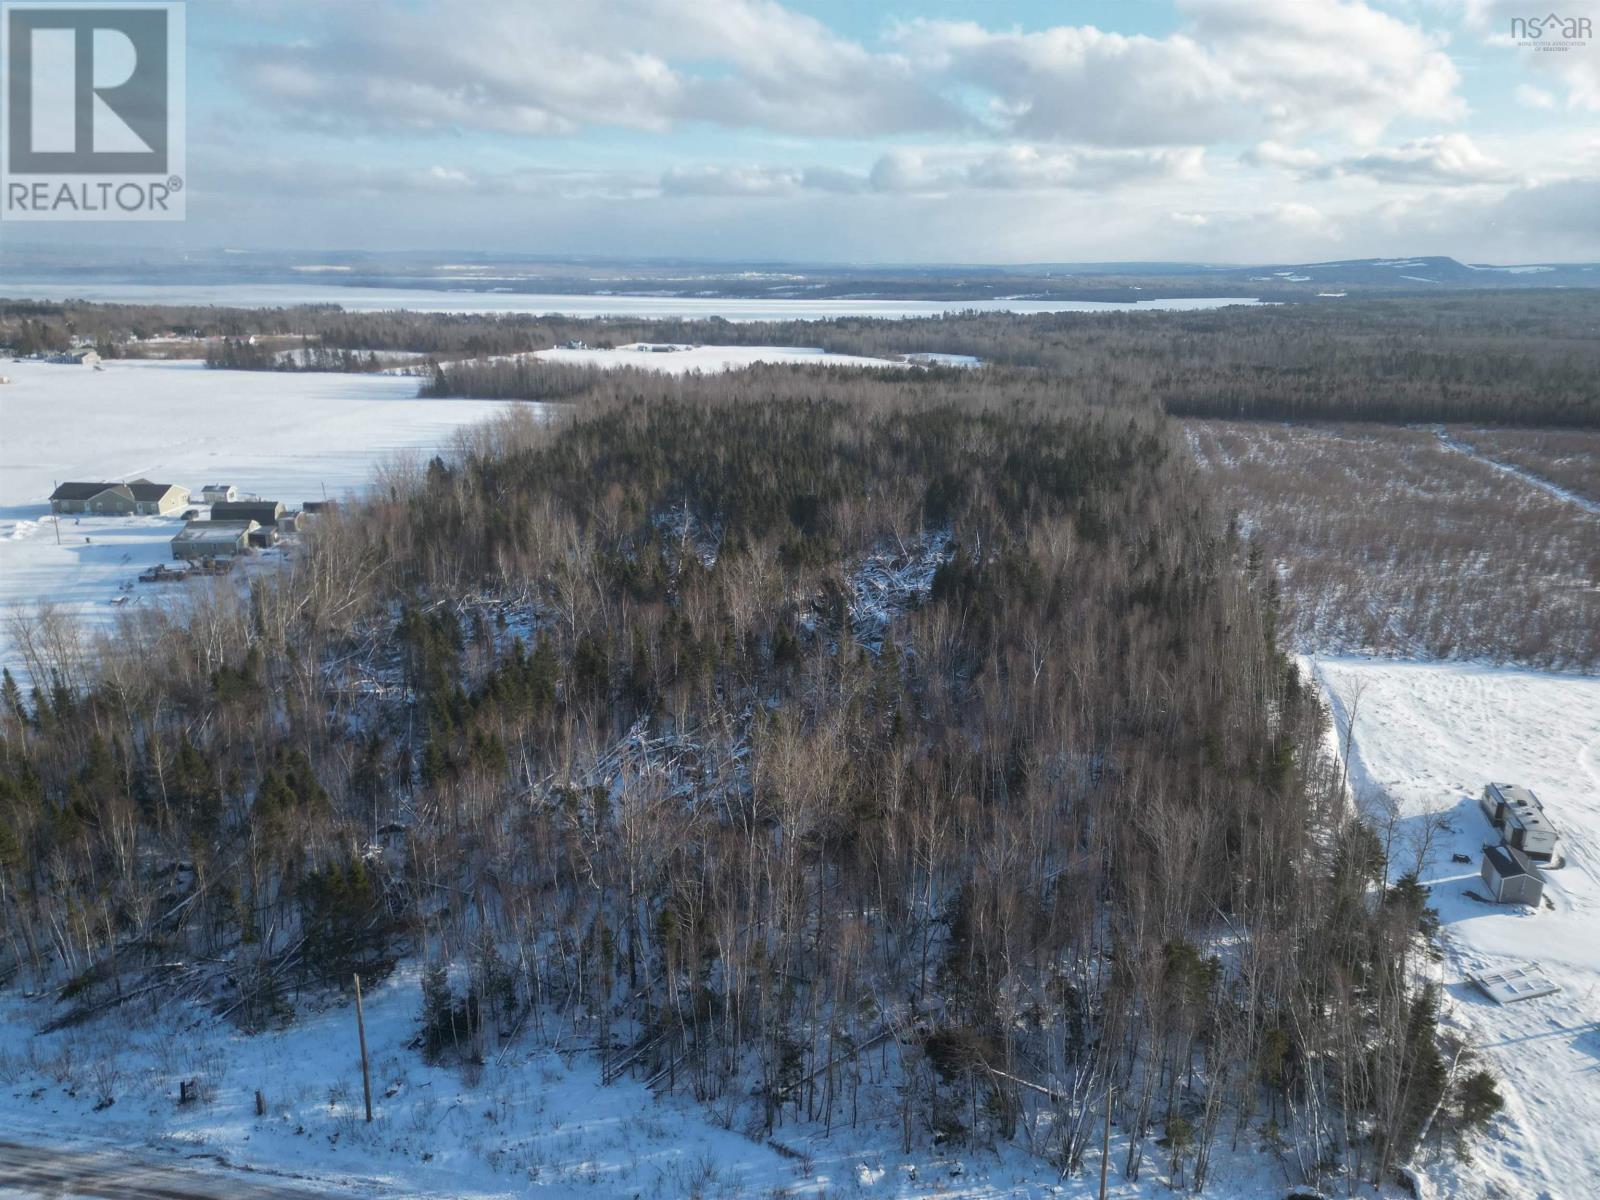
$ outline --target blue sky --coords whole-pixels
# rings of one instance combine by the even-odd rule
[[[1232,262],[1437,253],[1483,262],[1600,257],[1600,38],[1555,54],[1516,44],[1509,22],[1533,11],[1514,0],[977,0],[794,0],[190,0],[188,222],[137,234],[177,246],[321,249],[464,249],[548,254],[883,262],[1008,262],[1170,258]],[[1600,0],[1562,6],[1600,25]],[[127,232],[75,225],[71,234],[114,240]],[[61,231],[36,225],[27,236],[52,241]]]

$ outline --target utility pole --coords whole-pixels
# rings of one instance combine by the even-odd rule
[[[1109,1160],[1109,1140],[1112,1106],[1115,1090],[1108,1082],[1107,1086],[1102,1143],[1102,1154],[1100,1166],[1099,1200],[1106,1200],[1108,1183],[1107,1179]]]
[[[366,1122],[371,1123],[373,1119],[369,1063],[364,1024],[364,1017],[361,986],[359,974],[353,974],[358,1032],[362,1067]]]

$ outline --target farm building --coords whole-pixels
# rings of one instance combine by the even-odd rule
[[[1542,897],[1543,877],[1526,855],[1519,850],[1505,846],[1490,846],[1485,848],[1480,874],[1492,897],[1497,903],[1516,903],[1537,905]]]
[[[1532,861],[1548,863],[1554,860],[1558,838],[1556,831],[1543,810],[1542,804],[1532,790],[1520,785],[1505,783],[1489,783],[1480,797],[1480,805],[1493,826],[1501,832],[1507,845],[1522,852]]]
[[[144,515],[166,515],[184,507],[189,502],[189,493],[187,489],[175,484],[158,484],[142,478],[131,481],[126,485],[131,492],[135,502],[135,511]]]
[[[210,503],[234,501],[237,497],[237,490],[234,485],[217,483],[204,485],[201,491],[201,498],[203,502]]]
[[[174,559],[191,560],[234,556],[246,552],[250,535],[257,527],[256,522],[247,520],[229,521],[210,520],[204,521],[196,520],[188,523],[183,530],[171,540],[172,551]]]
[[[247,500],[214,501],[211,511],[211,519],[221,521],[253,521],[264,526],[276,526],[277,520],[285,511],[284,505],[277,501]]]
[[[48,361],[55,364],[95,366],[101,362],[101,357],[93,348],[75,348],[53,356]]]
[[[130,514],[136,511],[136,500],[128,485],[109,482],[67,482],[58,486],[50,496],[52,513]]]

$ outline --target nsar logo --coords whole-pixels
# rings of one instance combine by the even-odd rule
[[[1521,46],[1546,51],[1566,51],[1584,46],[1592,35],[1592,22],[1588,16],[1562,16],[1553,12],[1542,16],[1512,18],[1510,22],[1510,35]]]

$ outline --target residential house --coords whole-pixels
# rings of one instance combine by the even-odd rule
[[[126,485],[132,493],[135,503],[135,511],[143,515],[167,515],[183,508],[189,501],[189,490],[174,484],[158,484],[142,478],[131,481]]]
[[[101,356],[92,348],[74,348],[65,352],[51,356],[48,361],[54,364],[96,366],[101,362]]]
[[[202,502],[209,503],[234,501],[237,497],[237,490],[233,485],[216,483],[204,485],[201,491]]]
[[[69,482],[59,485],[50,496],[51,510],[55,514],[78,513],[125,515],[136,512],[137,504],[133,492],[126,484],[103,482]]]

